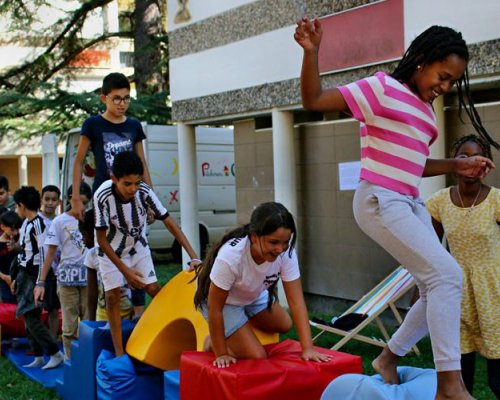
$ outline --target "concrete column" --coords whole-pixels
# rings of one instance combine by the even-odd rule
[[[18,160],[19,181],[20,186],[24,186],[28,185],[28,159],[26,155],[21,155]]]
[[[113,1],[109,3],[102,7],[102,22],[103,24],[102,29],[103,33],[114,32],[119,32],[119,12],[118,1]],[[108,49],[110,54],[110,70],[120,71],[120,48],[121,38],[110,38],[110,45]]]
[[[59,175],[60,177],[59,159],[57,151],[57,139],[56,135],[52,134],[47,134],[42,137],[42,187],[50,184],[59,187],[60,182]]]
[[[439,134],[437,139],[430,148],[430,153],[429,158],[438,159],[447,158],[446,144],[445,123],[444,102],[443,95],[434,100],[433,105],[437,119],[437,126]],[[432,194],[446,186],[446,175],[441,175],[436,177],[424,178],[423,179],[419,189],[421,198],[425,200]]]
[[[274,180],[274,185],[275,201],[283,204],[292,214],[297,225],[298,208],[296,176],[296,168],[295,143],[293,119],[293,113],[281,111],[274,108],[272,112],[273,148]],[[281,280],[278,286],[278,294],[280,302],[283,306],[288,307]]]
[[[195,130],[194,126],[180,123],[178,125],[178,145],[179,167],[180,208],[181,228],[199,257],[200,255],[199,231],[198,222],[198,192],[197,173],[196,145]],[[190,259],[184,249],[182,253],[183,268],[187,268],[187,263]]]
[[[296,220],[298,214],[297,197],[296,170],[295,144],[293,120],[293,113],[280,111],[274,108],[272,112],[273,138],[273,153],[274,175],[274,181],[275,201],[282,203],[293,215]]]

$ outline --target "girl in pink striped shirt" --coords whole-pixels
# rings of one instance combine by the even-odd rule
[[[360,122],[361,148],[361,169],[360,182],[354,197],[354,215],[361,229],[386,250],[413,274],[423,295],[411,309],[403,323],[379,356],[373,362],[374,369],[379,372],[386,383],[398,384],[397,363],[425,334],[430,334],[438,381],[436,399],[471,399],[461,379],[459,334],[462,273],[457,263],[443,247],[434,233],[430,217],[419,195],[418,187],[422,177],[454,172],[462,175],[484,177],[494,165],[492,161],[482,156],[455,159],[437,160],[429,158],[429,147],[436,139],[438,134],[435,115],[432,105],[433,100],[456,86],[461,109],[465,109],[478,133],[498,149],[499,145],[493,141],[484,128],[469,96],[467,64],[469,56],[466,44],[460,33],[445,27],[433,26],[415,38],[392,75],[379,72],[372,76],[340,87],[322,90],[318,65],[318,54],[322,33],[319,20],[311,21],[305,17],[298,22],[294,37],[304,51],[301,79],[301,91],[304,108],[316,111],[341,111],[349,113]]]

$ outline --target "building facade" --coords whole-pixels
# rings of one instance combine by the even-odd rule
[[[396,261],[360,231],[353,218],[350,168],[360,159],[358,122],[334,113],[313,113],[305,111],[301,105],[299,79],[303,52],[293,39],[296,20],[305,15],[321,19],[324,32],[319,58],[323,86],[337,86],[370,75],[379,70],[390,72],[414,37],[431,25],[438,24],[452,27],[462,32],[471,53],[469,68],[474,99],[485,126],[496,140],[500,141],[500,27],[496,20],[500,12],[500,3],[496,0],[481,0],[474,2],[463,0],[384,0],[380,1],[358,0],[331,1],[301,0],[206,0],[202,2],[168,0],[170,75],[173,116],[179,127],[179,141],[186,141],[185,159],[194,153],[193,127],[197,125],[234,125],[238,221],[245,222],[255,206],[264,201],[276,200],[285,204],[295,215],[299,226],[299,252],[305,291],[314,295],[356,299],[396,266]],[[445,157],[451,141],[459,135],[474,131],[465,116],[463,125],[458,115],[456,94],[452,93],[434,103],[440,130],[440,139],[431,147],[432,157]],[[424,180],[421,192],[424,197],[447,184],[446,176]],[[488,178],[489,184],[500,185],[500,171],[496,170]],[[195,202],[193,194],[186,192],[183,201]]]

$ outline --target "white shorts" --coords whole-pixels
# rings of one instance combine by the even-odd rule
[[[157,282],[157,279],[152,259],[150,254],[141,255],[127,256],[121,258],[121,261],[129,268],[142,274],[142,278],[141,278],[146,285]],[[101,277],[105,292],[116,288],[122,287],[126,281],[123,274],[118,269],[106,256],[99,256],[98,258]]]

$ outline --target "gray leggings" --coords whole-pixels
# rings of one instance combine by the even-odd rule
[[[459,265],[440,243],[431,223],[431,219],[422,200],[401,194],[361,180],[355,194],[353,206],[355,219],[362,230],[388,252],[414,276],[420,292],[420,298],[409,311],[403,323],[388,343],[389,349],[398,356],[403,356],[425,335],[430,334],[435,366],[437,371],[447,371],[460,370],[460,309],[462,285],[462,272]]]

